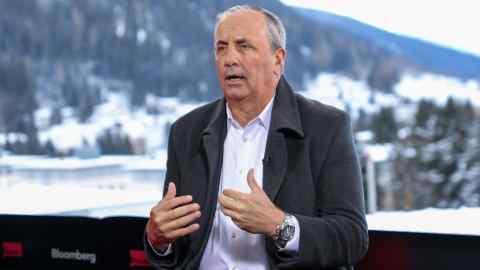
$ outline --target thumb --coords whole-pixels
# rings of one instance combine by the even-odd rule
[[[170,182],[168,186],[168,189],[166,194],[165,195],[165,199],[170,199],[175,197],[176,195],[176,187],[174,183],[172,182]]]
[[[247,182],[249,186],[252,191],[256,191],[261,190],[261,188],[256,181],[255,177],[254,176],[254,171],[255,170],[251,169],[248,171],[247,178]]]

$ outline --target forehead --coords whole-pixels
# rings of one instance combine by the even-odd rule
[[[264,15],[258,11],[252,10],[240,10],[228,14],[221,19],[218,26],[215,36],[215,41],[221,40],[225,40],[241,38],[266,38],[266,20]]]

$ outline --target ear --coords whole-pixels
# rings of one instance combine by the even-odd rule
[[[284,66],[286,57],[286,50],[282,48],[278,48],[274,53],[274,64],[275,68],[274,70],[274,74],[279,77],[283,74],[284,70]]]

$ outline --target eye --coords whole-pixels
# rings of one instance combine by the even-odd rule
[[[225,45],[218,45],[216,48],[217,53],[224,51],[226,47]]]

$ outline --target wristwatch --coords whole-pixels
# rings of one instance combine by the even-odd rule
[[[273,236],[274,243],[277,248],[285,248],[286,244],[292,239],[293,239],[295,231],[295,225],[294,218],[291,214],[285,213],[285,217],[282,223],[276,226],[275,232]]]

